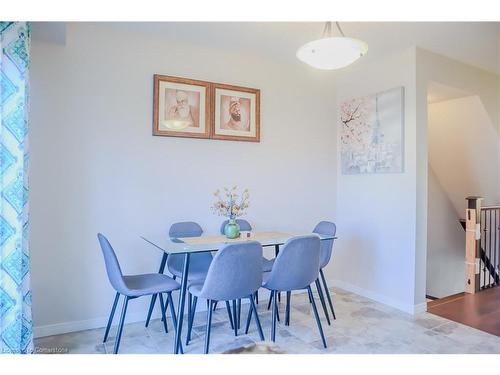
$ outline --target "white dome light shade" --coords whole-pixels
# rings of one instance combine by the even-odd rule
[[[177,120],[164,120],[163,123],[163,125],[169,129],[176,130],[181,130],[186,128],[191,124],[187,121]]]
[[[366,43],[357,39],[346,37],[328,37],[309,42],[298,49],[296,55],[298,59],[311,66],[318,69],[329,70],[339,69],[349,65],[367,53],[368,47]]]

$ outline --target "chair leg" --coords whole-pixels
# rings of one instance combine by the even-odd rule
[[[147,317],[145,324],[145,327],[148,327],[149,325],[152,314],[157,297],[157,294],[153,294],[151,297],[151,300]]]
[[[271,293],[268,301],[267,310],[270,310],[272,302],[272,297],[273,295],[271,291]]]
[[[161,310],[162,318],[165,332],[168,333],[168,328],[166,316],[165,311],[166,311],[166,307],[164,303],[163,294],[161,293],[159,293],[160,306]]]
[[[275,245],[275,257],[277,257],[279,253],[279,245]],[[279,302],[281,302],[281,293],[279,292],[277,292],[277,297]],[[279,320],[279,315],[278,317],[278,322]]]
[[[157,297],[157,294],[153,294],[151,297],[151,300],[147,317],[145,325],[145,327],[148,327],[152,314]],[[158,273],[163,274],[168,256],[168,254],[164,253],[161,261]]]
[[[317,289],[321,304],[326,318],[328,325],[331,325],[329,315],[325,301],[321,286],[318,277],[318,279],[315,280],[315,284]]]
[[[109,332],[112,322],[119,299],[120,294],[117,292],[115,296],[115,298],[112,307],[108,321],[104,337],[103,342],[104,344],[107,340]]]
[[[188,291],[187,290],[188,304],[188,311],[187,315],[188,319],[188,326],[190,321],[191,315],[192,305],[192,294]]]
[[[237,312],[236,300],[233,300],[232,302],[233,314],[234,332],[236,337],[238,335]]]
[[[193,328],[194,319],[196,311],[197,301],[198,297],[194,296],[192,302],[191,314],[188,319],[188,327],[186,339],[186,346],[188,345],[190,340],[191,340],[192,326]]]
[[[258,289],[255,293],[255,299],[257,306],[259,303],[259,298]]]
[[[253,310],[254,309],[250,308],[248,313],[245,329],[245,334],[248,334],[250,324],[253,312]]]
[[[278,292],[276,292],[274,296],[275,302],[277,306],[276,309],[276,317],[278,322],[280,322],[280,318],[279,309],[278,299],[277,296]]]
[[[277,292],[276,291],[272,291],[273,302],[272,315],[271,337],[271,339],[274,343],[275,341],[276,325],[277,313],[277,309],[276,294]]]
[[[231,308],[229,302],[230,301],[225,301],[227,313],[228,313],[229,321],[230,321],[231,329],[234,329],[234,326],[232,316]]]
[[[310,298],[317,325],[319,330],[322,341],[324,348],[327,348],[326,340],[325,339],[324,334],[318,312],[316,306],[313,296],[312,291],[310,286],[307,287],[307,288]]]
[[[330,292],[330,291],[326,282],[326,280],[322,268],[320,271],[320,274],[323,284],[327,298],[332,314],[334,321],[336,318],[331,297]]]
[[[215,311],[217,307],[218,301],[215,301],[213,308],[213,311]]]
[[[123,327],[125,319],[127,309],[128,305],[128,300],[129,302],[130,297],[126,296],[123,304],[121,316],[114,348],[114,354],[117,354],[119,349],[120,342],[123,330]]]
[[[237,324],[239,330],[240,328],[241,312],[241,299],[238,299],[237,304]]]
[[[207,310],[207,320],[206,331],[205,344],[204,353],[208,355],[209,348],[210,336],[211,328],[211,324],[213,309],[213,302],[211,299],[209,302],[209,307]]]
[[[168,299],[165,299],[165,304],[164,308],[165,312],[165,318],[167,318],[167,310],[169,303]]]
[[[252,295],[249,298],[251,306],[250,305],[249,313],[249,317],[251,317],[251,312],[252,310],[255,314],[255,318],[256,324],[259,334],[261,341],[265,341],[265,338],[263,333],[262,328],[258,314]],[[247,323],[247,327],[246,331],[248,332],[248,328],[249,320]]]
[[[172,316],[172,320],[175,330],[177,326],[177,318],[176,316],[175,309],[171,293],[172,292],[168,292],[167,295],[167,305],[170,306],[171,316]],[[181,354],[184,354],[182,343],[181,341],[180,346],[180,350]]]
[[[276,296],[279,293],[272,293],[271,291],[271,294],[269,298],[268,305],[267,309],[269,310],[271,307],[273,300]],[[278,322],[280,321],[279,312],[277,314],[277,318]]]
[[[286,294],[286,304],[285,321],[285,325],[288,326],[290,325],[290,311],[291,295],[291,291],[287,291]]]

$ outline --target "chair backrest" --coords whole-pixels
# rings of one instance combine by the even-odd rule
[[[329,263],[332,256],[333,240],[322,240],[320,247],[321,249],[319,257],[319,267],[322,268],[326,266]],[[314,228],[313,233],[321,234],[327,236],[335,236],[335,233],[337,233],[337,226],[330,221],[320,221]]]
[[[203,231],[200,225],[194,222],[179,222],[171,225],[169,231],[169,235],[171,238],[192,237],[198,237],[202,235]]]
[[[123,275],[117,258],[115,253],[111,245],[106,237],[100,233],[97,235],[101,248],[104,257],[106,269],[109,281],[115,290],[123,295],[128,290],[123,279]]]
[[[331,258],[332,253],[332,249],[334,240],[322,240],[320,245],[321,249],[320,254],[320,268],[325,267],[329,262]],[[332,222],[324,221],[320,221],[316,226],[312,232],[322,235],[335,236],[336,232],[336,225]]]
[[[243,219],[236,219],[237,224],[240,226],[240,230],[243,231],[252,231],[252,227],[248,221]],[[230,220],[226,220],[222,222],[220,229],[220,233],[223,234],[224,234],[224,230],[225,226],[229,221]]]
[[[201,292],[199,297],[216,300],[231,300],[249,297],[262,286],[262,256],[263,252],[261,244],[256,241],[245,241],[226,245],[220,249],[214,257],[211,264]]]
[[[203,230],[199,224],[194,222],[179,222],[171,225],[169,232],[169,236],[173,242],[182,242],[176,238],[189,237],[197,237],[202,236]],[[175,269],[178,270],[182,270],[184,263],[184,254],[170,254],[167,258],[167,266],[169,270]],[[192,258],[192,262],[196,262],[196,258],[200,258],[211,257],[211,253],[202,253],[200,254],[193,254]]]
[[[288,291],[302,289],[307,287],[318,278],[319,272],[320,246],[320,239],[316,234],[311,235],[297,236],[288,240],[284,245],[277,256],[265,286],[271,290]]]

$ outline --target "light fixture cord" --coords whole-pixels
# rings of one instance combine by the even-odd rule
[[[328,37],[332,37],[332,22],[325,22],[325,24],[323,32],[323,38]],[[345,35],[341,28],[339,24],[339,22],[335,22],[337,28],[342,37],[345,37]]]

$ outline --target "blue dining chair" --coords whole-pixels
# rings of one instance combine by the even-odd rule
[[[106,343],[120,295],[125,297],[123,304],[117,335],[114,347],[114,354],[118,353],[120,343],[129,300],[149,295],[159,295],[161,308],[165,331],[168,332],[166,321],[165,311],[166,307],[163,300],[163,293],[167,293],[167,299],[170,305],[170,309],[174,326],[176,326],[176,319],[175,310],[173,305],[171,292],[180,288],[180,284],[168,276],[156,273],[125,276],[123,275],[116,255],[111,245],[105,236],[100,233],[97,235],[104,258],[107,274],[110,282],[116,293],[106,328],[103,341]]]
[[[242,219],[236,219],[237,224],[240,226],[240,230],[243,231],[252,231],[252,227],[250,223],[246,220]],[[263,256],[262,261],[263,272],[268,272],[272,269],[273,260],[270,260],[264,257]],[[224,229],[229,220],[226,220],[222,222],[220,229],[220,233],[224,235]],[[258,300],[257,298],[257,302],[258,304]]]
[[[241,231],[252,231],[252,226],[247,220],[243,219],[236,219],[236,222],[239,226]],[[262,268],[263,272],[268,272],[272,269],[273,260],[270,260],[262,256]],[[228,224],[229,220],[226,220],[221,223],[220,232],[222,234],[224,234],[224,230],[227,223]],[[238,316],[240,316],[241,308],[241,301],[238,301],[238,307],[237,305],[238,312]],[[256,302],[258,305],[259,301],[258,291],[256,291]],[[214,311],[217,305],[217,301],[214,306]]]
[[[193,280],[203,279],[205,278],[212,259],[211,253],[201,253],[199,254],[193,254],[191,258],[188,279]],[[181,242],[176,238],[191,237],[197,237],[202,236],[203,230],[200,225],[194,222],[179,222],[171,225],[169,232],[169,237],[175,242]],[[164,252],[160,266],[159,273],[163,274],[165,266],[166,265],[169,271],[173,276],[174,279],[182,277],[184,261],[184,255],[180,254],[173,254],[169,256]],[[158,295],[152,295],[146,322],[146,328],[149,324],[153,310]]]
[[[278,315],[278,302],[276,296],[280,291],[290,293],[295,290],[307,289],[309,298],[324,347],[327,347],[322,327],[310,285],[314,282],[318,281],[319,274],[320,254],[320,240],[318,236],[314,235],[297,236],[290,239],[286,242],[276,258],[271,272],[264,274],[264,280],[263,287],[271,291],[273,302],[271,340],[275,343],[276,326],[276,322]],[[249,312],[247,320],[246,332],[247,332],[252,312]]]
[[[334,321],[336,318],[331,297],[323,271],[323,269],[330,261],[332,253],[333,239],[330,240],[322,240],[320,248],[320,274],[324,289],[325,289],[324,294],[319,279],[314,282],[316,286],[320,300],[328,325],[331,325],[329,315],[324,296],[325,293],[331,310]],[[334,237],[336,233],[336,226],[334,223],[326,221],[320,221],[313,230],[313,233]],[[291,293],[287,291],[286,306],[286,314],[285,325],[290,325],[290,307]],[[268,303],[268,311],[272,303],[272,296],[271,296]],[[270,261],[274,263],[274,260]],[[278,315],[278,321],[279,319],[279,313]]]
[[[325,293],[332,313],[333,319],[336,319],[330,292],[324,275],[323,268],[328,264],[331,259],[333,245],[334,239],[321,241],[320,264],[320,274],[322,281]],[[317,224],[313,231],[313,233],[335,237],[336,233],[336,227],[335,223],[326,221],[322,221]]]
[[[189,274],[188,276],[189,280],[201,280],[205,278],[212,260],[212,256],[210,252],[192,254],[189,267]],[[190,237],[199,237],[204,233],[200,225],[194,222],[178,222],[180,223],[175,223],[170,227],[169,234],[170,238],[175,242],[182,242],[177,238]],[[182,277],[184,262],[184,254],[172,254],[167,259],[167,269],[176,277]]]
[[[232,300],[233,306],[234,333],[238,334],[237,316],[235,303],[237,299],[249,298],[250,308],[255,315],[255,320],[261,341],[265,340],[253,297],[256,290],[262,286],[262,268],[261,264],[262,252],[262,245],[255,241],[228,244],[221,248],[214,257],[204,282],[191,282],[188,288],[188,293],[193,296],[191,315],[188,326],[187,343],[190,339],[198,297],[207,299],[207,320],[204,353],[208,353],[209,347],[213,306],[216,301],[225,301],[228,306]]]

